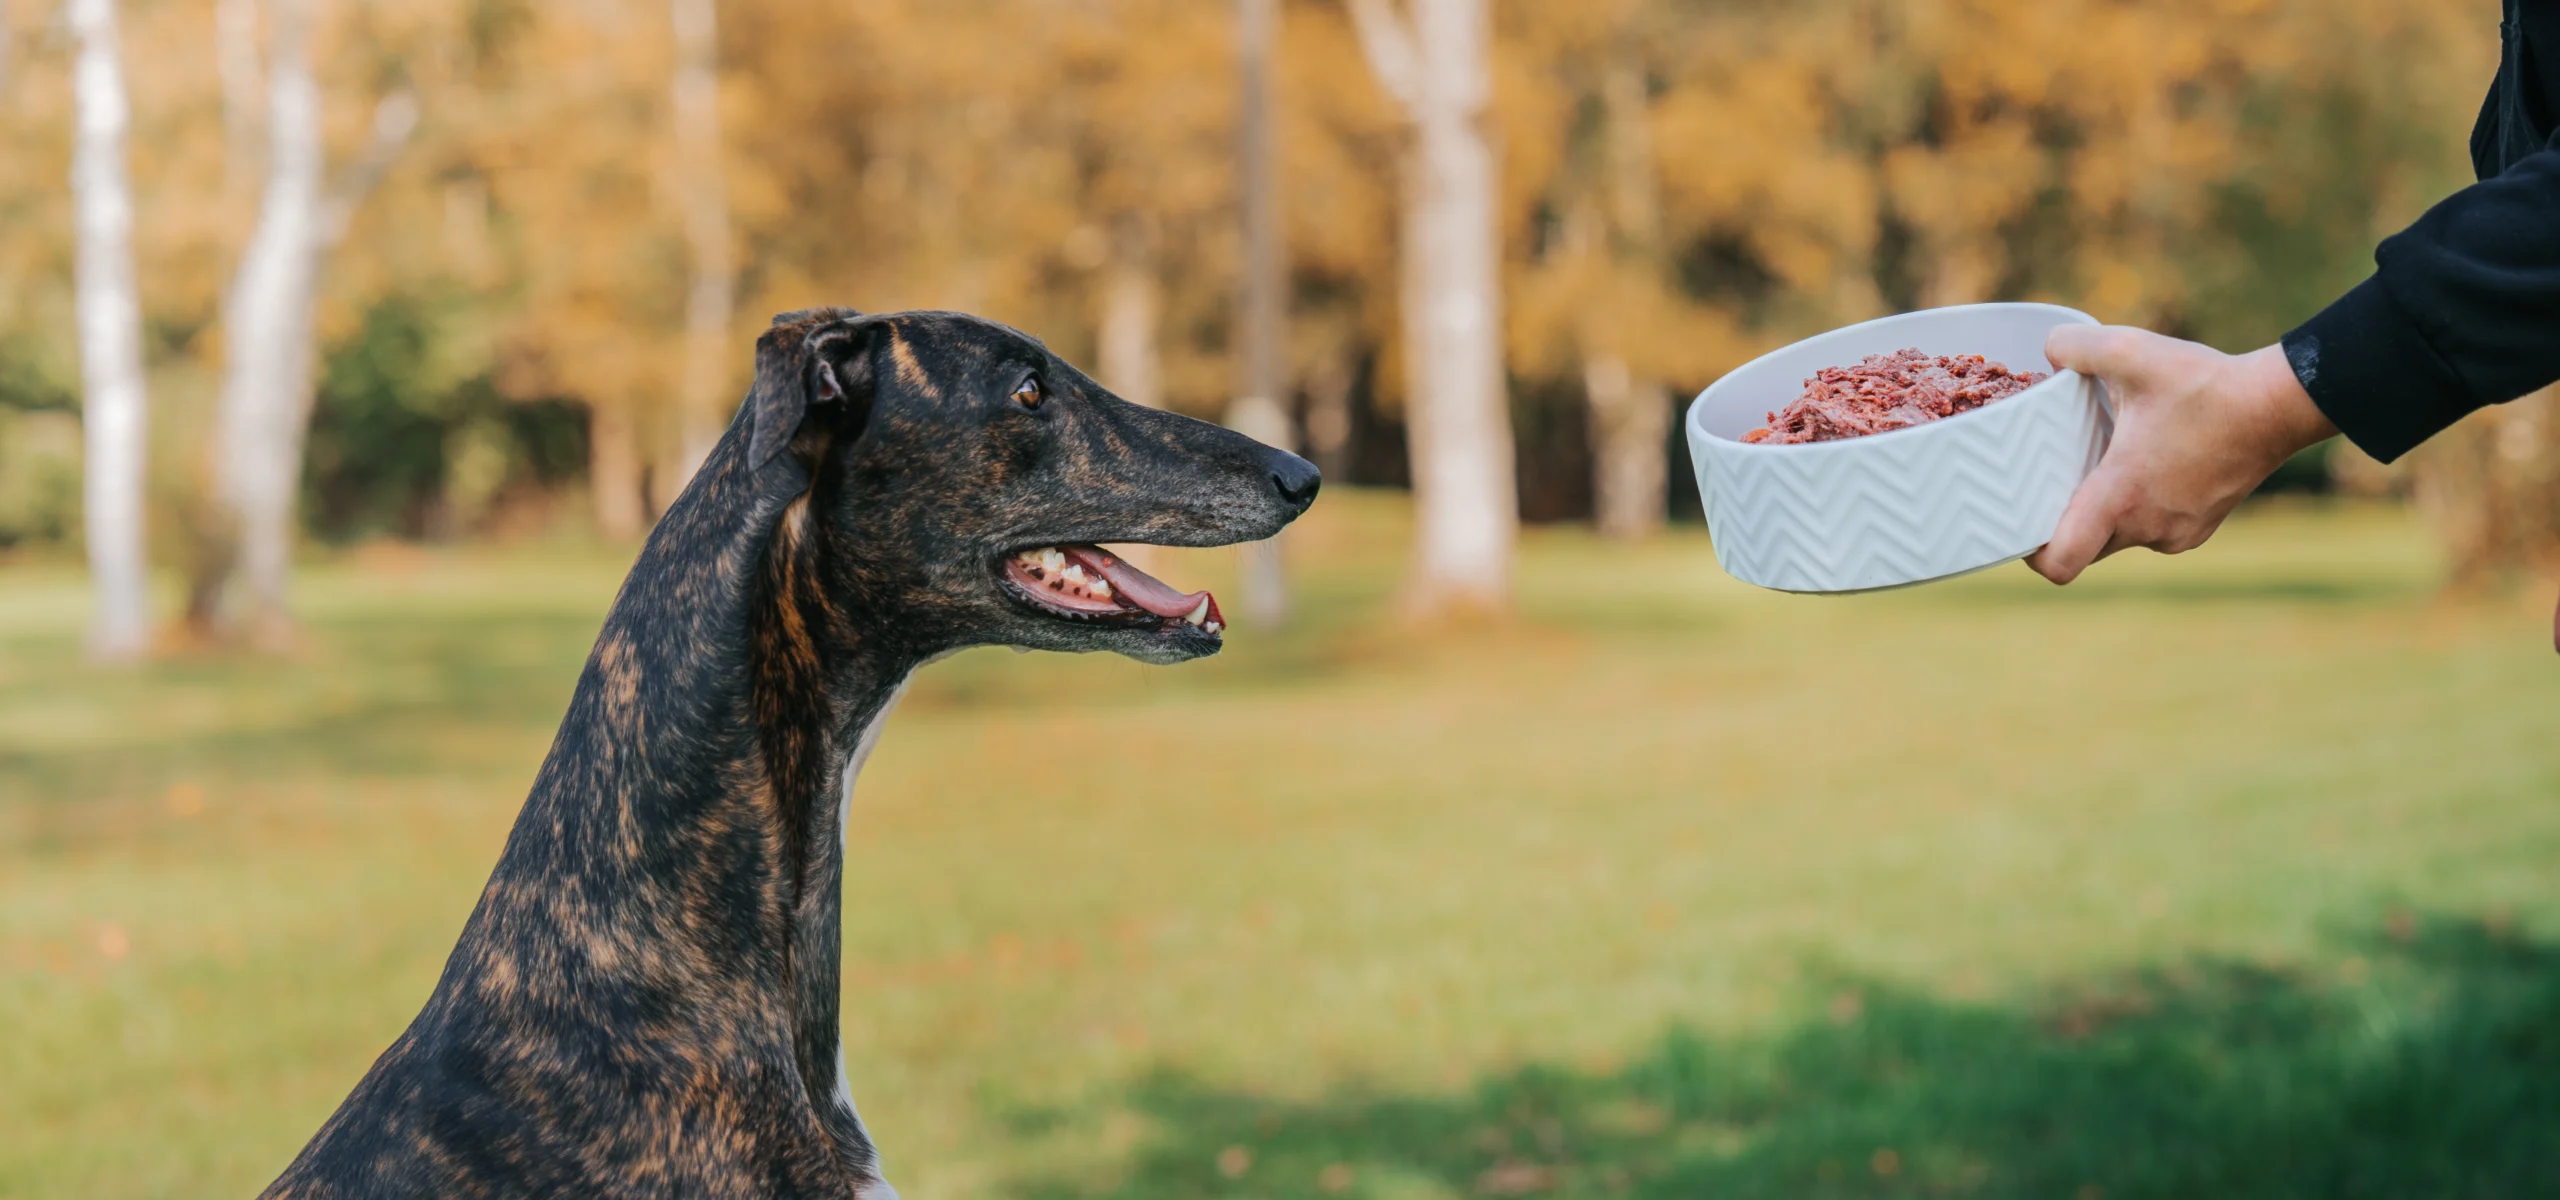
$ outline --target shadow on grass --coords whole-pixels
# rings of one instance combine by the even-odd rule
[[[2359,956],[2316,976],[2219,962],[2159,970],[2072,991],[2026,1009],[1958,1004],[1885,987],[1842,987],[1810,1026],[1764,1042],[1675,1033],[1626,1067],[1605,1074],[1537,1066],[1492,1077],[1457,1095],[1337,1094],[1312,1103],[1280,1103],[1161,1073],[1126,1097],[1156,1132],[1113,1179],[1033,1179],[1019,1190],[1031,1198],[1257,1196],[1991,1197],[2508,1197],[2560,1195],[2560,950],[2447,920],[2374,940]]]
[[[2147,605],[2207,605],[2258,604],[2342,606],[2421,600],[2435,593],[2427,583],[2384,580],[2293,578],[2138,580],[2111,580],[2084,579],[2067,588],[1972,586],[1949,591],[1942,599],[1960,601],[1969,608],[1990,605],[2029,606],[2142,604]]]
[[[127,673],[81,671],[76,645],[0,646],[0,653],[23,653],[21,672],[0,683],[0,714],[58,701],[120,716],[124,723],[104,742],[15,736],[0,739],[0,797],[71,804],[166,783],[164,776],[212,771],[250,778],[356,776],[432,777],[453,774],[452,746],[484,731],[547,731],[565,709],[597,623],[591,615],[499,614],[467,622],[377,618],[336,620],[315,626],[309,652],[282,659],[219,651],[170,657]]]

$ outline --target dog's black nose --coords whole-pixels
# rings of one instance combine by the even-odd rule
[[[1274,449],[1267,451],[1270,477],[1282,501],[1296,513],[1303,513],[1313,504],[1321,485],[1321,474],[1314,464],[1294,454]]]

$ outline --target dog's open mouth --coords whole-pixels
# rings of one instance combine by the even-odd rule
[[[1169,632],[1186,626],[1214,637],[1224,629],[1215,599],[1207,592],[1181,593],[1119,557],[1094,545],[1057,545],[1024,550],[1006,558],[1002,571],[1006,580],[1031,604],[1063,618],[1093,621],[1111,620],[1150,623]]]

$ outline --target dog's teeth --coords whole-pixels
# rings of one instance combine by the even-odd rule
[[[1067,565],[1062,573],[1063,578],[1072,583],[1081,584],[1085,583],[1086,577],[1080,565]]]
[[[1189,623],[1195,626],[1201,626],[1205,620],[1209,609],[1210,601],[1205,596],[1194,609],[1183,618]]]
[[[1065,558],[1062,552],[1054,548],[1044,548],[1038,552],[1038,557],[1042,566],[1050,570],[1057,570],[1065,565]]]
[[[1113,592],[1107,579],[1096,577],[1091,580],[1089,589],[1092,595],[1102,598],[1109,598]]]
[[[1205,631],[1210,634],[1217,634],[1221,632],[1222,627],[1219,622],[1212,621],[1206,623],[1203,627]]]

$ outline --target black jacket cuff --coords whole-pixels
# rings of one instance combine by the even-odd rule
[[[2282,339],[2286,356],[2300,382],[2323,413],[2360,449],[2381,462],[2390,462],[2480,407],[2463,381],[2419,331],[2380,279],[2371,277]]]

